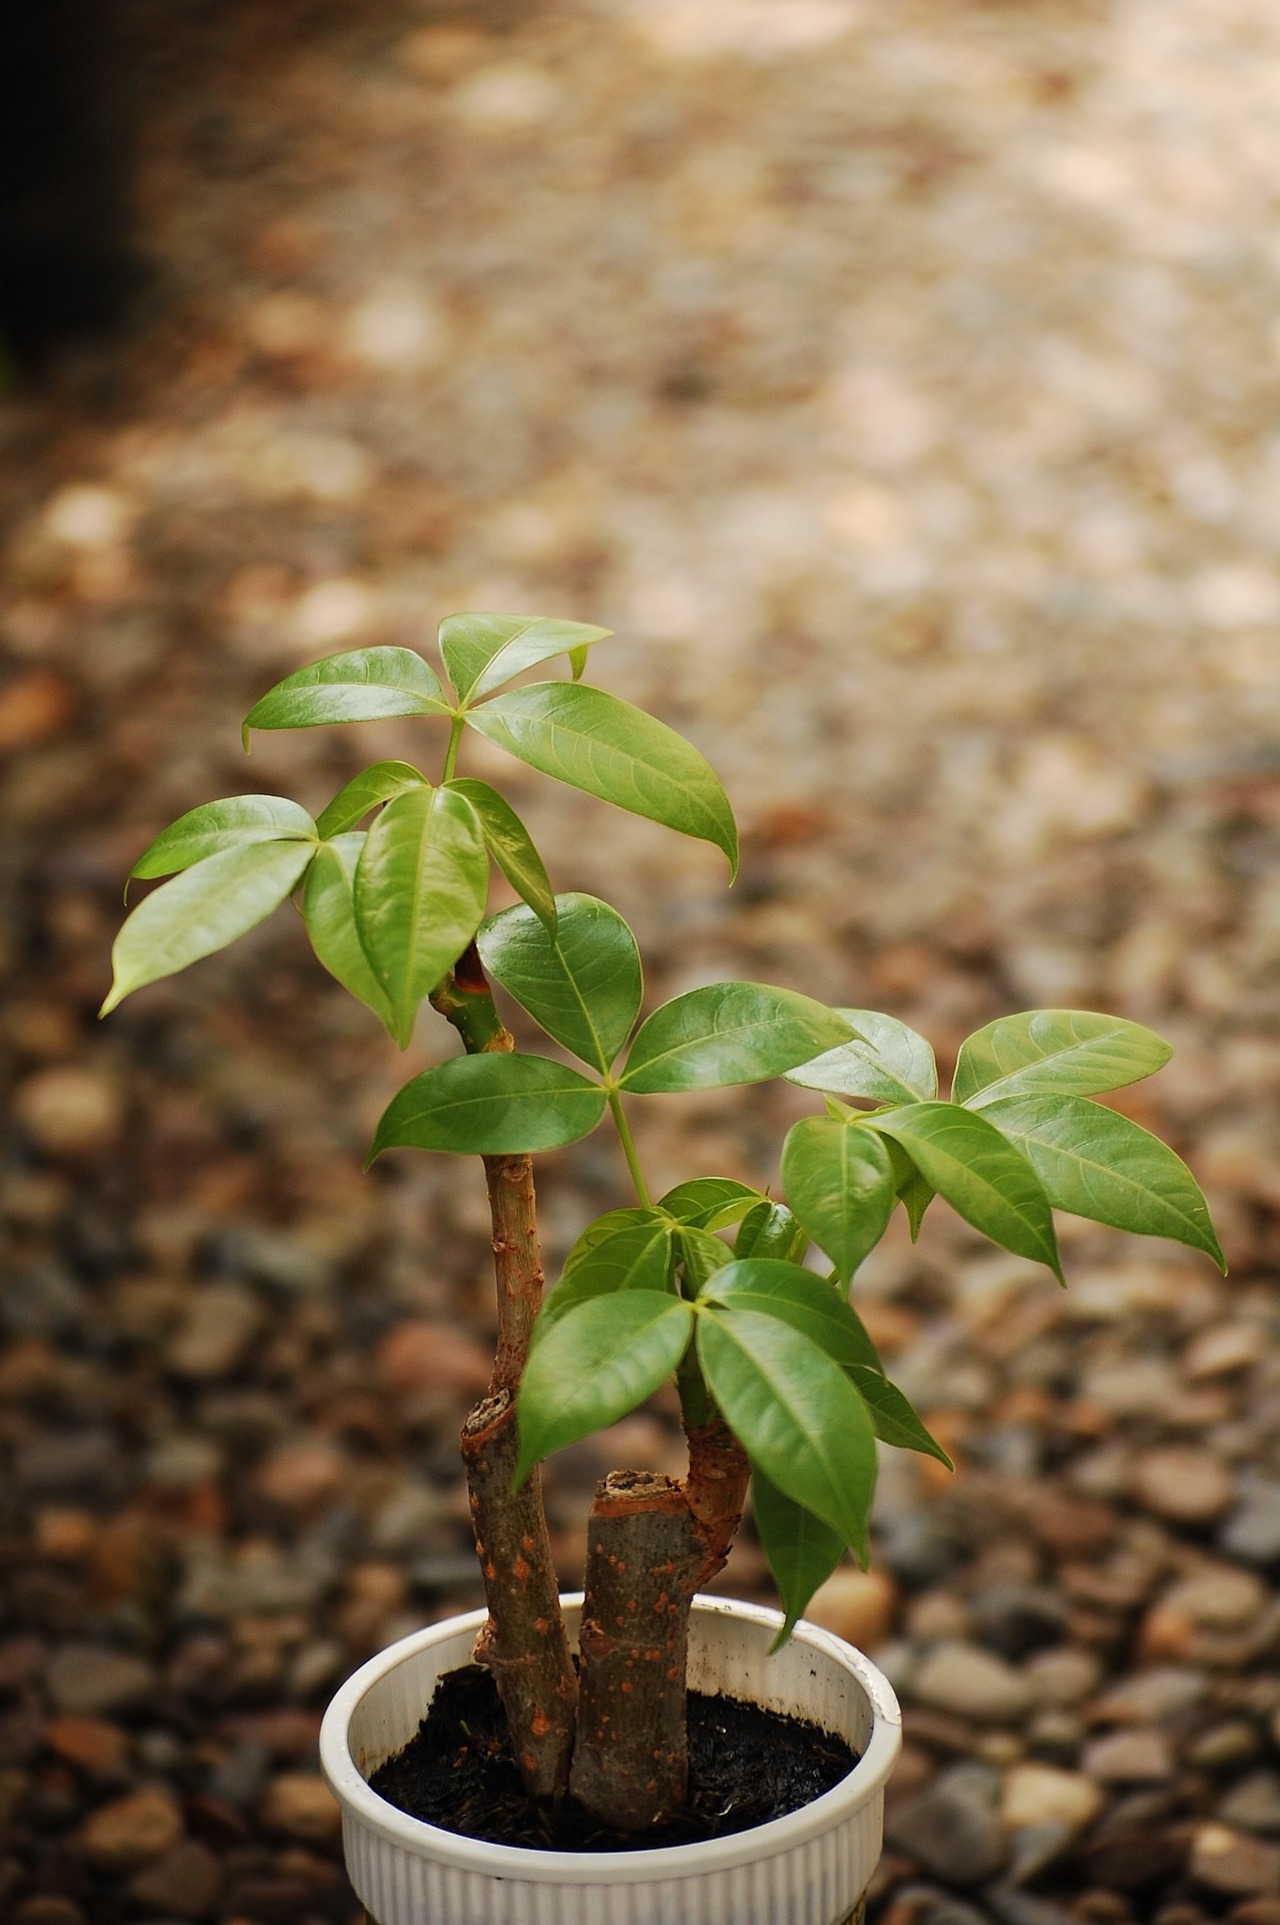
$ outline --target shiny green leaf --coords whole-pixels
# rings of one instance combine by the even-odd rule
[[[352,778],[331,801],[318,819],[317,828],[321,836],[332,837],[353,829],[363,816],[408,788],[428,785],[424,776],[411,765],[401,761],[390,760],[374,764]]]
[[[879,1358],[872,1341],[844,1295],[835,1286],[797,1263],[763,1258],[749,1258],[732,1262],[720,1270],[705,1292],[709,1301],[778,1318],[805,1336],[843,1369],[858,1366],[880,1372]]]
[[[1171,1048],[1160,1036],[1133,1021],[1089,1011],[1038,1010],[1000,1018],[968,1038],[961,1046],[955,1072],[952,1100],[982,1108],[1004,1097],[1058,1093],[1081,1097],[1125,1086],[1154,1073],[1170,1059]]]
[[[1057,1094],[1013,1096],[993,1100],[981,1113],[1029,1162],[1053,1207],[1130,1232],[1173,1239],[1208,1254],[1225,1272],[1225,1261],[1202,1193],[1184,1162],[1162,1141],[1119,1113],[1078,1097]]]
[[[636,1289],[579,1303],[553,1326],[531,1351],[523,1376],[518,1403],[520,1447],[516,1482],[522,1481],[542,1458],[619,1420],[647,1398],[673,1374],[688,1344],[693,1316],[691,1305],[667,1292]]]
[[[791,1209],[784,1204],[762,1199],[744,1216],[735,1240],[734,1255],[739,1260],[749,1257],[799,1263],[808,1249],[810,1237]]]
[[[507,880],[553,936],[556,930],[557,913],[555,900],[544,864],[523,823],[509,803],[488,783],[472,778],[458,778],[445,785],[450,791],[462,795],[476,811],[488,851]]]
[[[682,1225],[675,1231],[675,1246],[687,1287],[695,1294],[731,1260],[731,1253],[727,1246],[714,1234],[690,1225]]]
[[[148,879],[174,874],[225,850],[279,840],[315,840],[317,826],[305,810],[287,798],[268,795],[246,794],[206,803],[184,814],[156,837],[133,866],[130,877]]]
[[[777,1076],[818,1050],[847,1037],[848,1025],[825,1006],[800,994],[764,984],[729,982],[693,990],[665,1004],[646,1019],[634,1039],[620,1083],[625,1089],[645,1093],[692,1090],[752,1083]]]
[[[882,1237],[895,1203],[895,1187],[891,1161],[884,1142],[866,1127],[825,1117],[810,1117],[795,1124],[785,1138],[781,1166],[782,1180],[792,1207],[810,1237],[830,1258],[845,1285],[861,1262]]]
[[[365,839],[363,833],[351,832],[333,837],[322,844],[307,874],[302,899],[303,915],[316,957],[337,981],[375,1014],[394,1037],[395,1023],[390,1004],[372,969],[359,938],[354,909],[354,877]]]
[[[738,1222],[752,1206],[762,1199],[760,1192],[734,1179],[712,1177],[693,1179],[676,1186],[660,1199],[658,1207],[681,1221],[705,1230],[715,1230]]]
[[[937,1193],[920,1173],[906,1152],[890,1139],[885,1138],[893,1173],[895,1195],[902,1203],[907,1216],[912,1243],[917,1241],[924,1213]]]
[[[781,1598],[786,1621],[770,1649],[775,1651],[786,1642],[817,1590],[832,1575],[844,1556],[845,1539],[812,1513],[783,1494],[760,1469],[753,1467],[751,1491],[757,1531]]]
[[[624,809],[720,847],[736,873],[737,834],[731,810],[717,777],[700,753],[666,725],[616,697],[582,684],[550,681],[502,694],[467,716],[470,724],[488,739],[536,769]]]
[[[558,1281],[545,1297],[534,1328],[534,1342],[541,1341],[553,1324],[578,1304],[596,1297],[634,1289],[667,1291],[673,1232],[672,1224],[655,1212],[640,1212],[643,1221],[614,1228],[583,1249],[581,1241],[570,1256]]]
[[[441,650],[451,680],[461,701],[477,701],[531,666],[562,653],[570,656],[612,633],[607,629],[551,617],[470,612],[447,616],[438,629]]]
[[[394,1146],[497,1155],[548,1150],[574,1142],[594,1129],[603,1116],[606,1100],[603,1091],[574,1070],[545,1058],[502,1051],[453,1058],[413,1078],[395,1097],[382,1116],[367,1161]]]
[[[151,892],[127,918],[113,945],[113,984],[100,1012],[104,1016],[134,990],[172,974],[231,943],[267,917],[294,889],[317,851],[312,841],[289,840],[241,844],[208,856]]]
[[[904,1150],[926,1181],[970,1224],[1003,1248],[1045,1264],[1063,1281],[1049,1201],[1033,1168],[986,1118],[950,1102],[917,1104],[868,1118],[868,1126],[892,1138]]]
[[[945,1450],[929,1432],[903,1393],[877,1369],[855,1365],[850,1368],[851,1380],[868,1408],[877,1437],[891,1445],[916,1451],[934,1458],[950,1470],[955,1466]]]
[[[355,875],[354,898],[360,940],[394,1013],[396,1037],[404,1048],[411,1037],[415,1015],[424,997],[434,990],[471,940],[484,914],[489,874],[483,838],[475,812],[465,799],[447,790],[424,787],[404,790],[385,806],[368,831]]]
[[[342,653],[301,668],[278,683],[251,710],[242,725],[246,743],[251,729],[277,730],[414,715],[451,713],[437,677],[419,654],[404,647],[368,647]]]
[[[788,1081],[841,1096],[897,1105],[930,1100],[937,1096],[938,1080],[933,1050],[926,1039],[897,1019],[875,1011],[842,1007],[836,1012],[857,1032],[854,1039],[826,1052],[789,1073]]]
[[[487,920],[476,939],[485,968],[556,1041],[603,1073],[607,1072],[630,1031],[641,1003],[642,985],[640,960],[633,933],[616,911],[592,896],[569,894],[556,897],[557,921],[554,939],[531,910],[519,905]]]

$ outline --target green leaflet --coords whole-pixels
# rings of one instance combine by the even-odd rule
[[[413,1078],[394,1098],[381,1119],[366,1163],[389,1147],[397,1146],[485,1154],[514,1154],[560,1148],[591,1132],[602,1118],[606,1103],[604,1092],[573,1069],[541,1057],[495,1052],[451,1059]]]
[[[574,683],[538,683],[501,695],[467,715],[469,724],[491,741],[543,773],[629,811],[720,847],[736,873],[737,835],[731,809],[716,776],[699,752],[672,730],[640,710],[596,688]]]
[[[830,1257],[842,1282],[848,1284],[855,1270],[882,1236],[895,1204],[895,1185],[889,1154],[882,1140],[866,1127],[825,1117],[811,1117],[794,1124],[784,1143],[781,1166],[782,1180],[792,1207],[810,1237]]]
[[[1048,1266],[1059,1280],[1063,1280],[1049,1203],[1035,1170],[984,1117],[952,1103],[923,1103],[868,1118],[867,1126],[889,1136],[904,1149],[923,1177],[967,1221],[1000,1246]]]
[[[734,1310],[743,1309],[779,1319],[803,1335],[843,1369],[859,1366],[880,1373],[880,1359],[858,1316],[836,1287],[795,1262],[755,1257],[736,1260],[720,1269],[704,1293],[708,1301]]]
[[[785,1643],[816,1592],[838,1566],[845,1551],[844,1537],[778,1489],[759,1468],[752,1466],[752,1502],[759,1538],[781,1597],[786,1621],[770,1649],[775,1651]]]
[[[316,827],[321,837],[334,837],[354,828],[365,814],[406,789],[421,786],[430,787],[423,775],[407,763],[391,760],[374,764],[352,778],[331,801],[318,819]]]
[[[693,1317],[691,1305],[667,1292],[634,1289],[580,1303],[555,1323],[532,1350],[522,1379],[518,1403],[520,1452],[516,1475],[518,1485],[546,1455],[610,1425],[635,1408],[673,1374],[688,1344]]]
[[[849,1371],[852,1382],[868,1407],[876,1434],[883,1442],[931,1456],[952,1471],[955,1467],[949,1456],[928,1431],[904,1394],[883,1375],[882,1371],[863,1365],[852,1365]]]
[[[917,1241],[924,1213],[937,1193],[920,1173],[904,1149],[887,1137],[885,1141],[890,1157],[896,1196],[901,1202],[907,1215],[912,1243]]]
[[[353,832],[334,836],[321,845],[306,876],[302,901],[303,914],[314,952],[327,971],[380,1020],[394,1038],[396,1030],[392,1009],[363,949],[356,926],[354,902],[354,878],[365,840],[364,833]]]
[[[557,618],[475,612],[447,616],[439,627],[439,643],[449,676],[461,701],[477,701],[531,666],[562,653],[585,662],[585,649],[612,632],[606,629]]]
[[[655,1213],[644,1211],[638,1213],[644,1220],[614,1228],[584,1248],[581,1238],[567,1261],[561,1276],[544,1300],[534,1327],[533,1342],[540,1342],[552,1326],[579,1303],[626,1290],[667,1291],[673,1233],[672,1223]]]
[[[1167,1145],[1129,1119],[1101,1105],[1073,1096],[1055,1094],[1002,1097],[987,1104],[981,1113],[1031,1164],[1051,1204],[1064,1211],[1135,1233],[1169,1238],[1206,1252],[1225,1273],[1226,1264],[1203,1195],[1186,1165]]]
[[[624,920],[606,904],[588,895],[569,894],[556,897],[557,919],[554,939],[531,911],[518,906],[490,918],[479,931],[478,945],[485,968],[554,1039],[602,1073],[607,1073],[631,1029],[639,1009],[642,992],[641,965],[634,937]]]
[[[231,943],[261,921],[286,898],[304,874],[315,853],[315,843],[301,840],[246,844],[207,857],[154,890],[128,917],[113,944],[113,985],[99,1013],[105,1015],[136,989],[172,974]]]
[[[465,798],[476,812],[488,850],[507,880],[554,937],[558,911],[544,864],[523,823],[509,803],[489,783],[469,778],[453,779],[444,786]]]
[[[759,1082],[775,1076],[848,1035],[848,1025],[825,1006],[794,992],[756,983],[718,983],[686,993],[656,1010],[642,1025],[634,1039],[620,1083],[624,1089],[645,1093],[692,1090]]]
[[[773,1316],[750,1309],[708,1306],[697,1318],[697,1355],[714,1402],[751,1459],[784,1494],[822,1519],[866,1560],[868,1519],[875,1481],[876,1461],[874,1433],[865,1407],[842,1368],[804,1334]]]
[[[1128,1020],[1088,1011],[1038,1010],[998,1019],[965,1040],[958,1055],[952,1101],[982,1108],[1003,1097],[1057,1093],[1082,1097],[1128,1085],[1157,1071],[1173,1054],[1169,1045],[1152,1031]]]
[[[299,669],[274,686],[250,711],[243,724],[245,744],[252,729],[274,730],[425,714],[451,714],[439,682],[427,663],[416,652],[402,647],[369,647],[341,653]]]
[[[937,1095],[938,1079],[933,1051],[926,1039],[895,1018],[870,1010],[841,1008],[836,1012],[855,1032],[854,1038],[789,1072],[788,1081],[844,1097],[895,1105],[931,1100]]]
[[[660,1199],[657,1207],[690,1226],[710,1231],[729,1226],[738,1221],[758,1202],[764,1200],[759,1192],[733,1178],[696,1178],[676,1186]]]
[[[675,1250],[682,1268],[686,1286],[695,1296],[731,1259],[731,1254],[727,1246],[714,1234],[690,1225],[681,1225],[675,1232]]]
[[[744,1217],[735,1240],[734,1253],[736,1258],[768,1258],[799,1263],[807,1251],[811,1239],[790,1208],[783,1204],[762,1198]]]
[[[266,842],[316,839],[317,826],[305,810],[289,799],[270,795],[247,794],[209,802],[189,811],[164,830],[154,839],[131,869],[131,878],[149,879],[176,873],[225,850]]]
[[[394,1014],[396,1039],[406,1048],[421,1000],[434,990],[473,937],[484,913],[488,882],[488,862],[479,822],[468,801],[448,790],[424,787],[407,789],[387,803],[369,830],[355,874],[354,901],[360,941]]]

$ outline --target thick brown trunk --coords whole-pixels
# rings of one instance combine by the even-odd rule
[[[704,1422],[685,1426],[690,1463],[684,1491],[702,1547],[702,1558],[694,1588],[701,1589],[723,1568],[742,1520],[750,1469],[746,1454],[713,1407]]]
[[[674,1481],[650,1472],[614,1472],[598,1486],[589,1522],[586,1596],[580,1634],[581,1657],[578,1726],[570,1783],[574,1796],[602,1821],[633,1832],[642,1830],[681,1809],[687,1790],[686,1694],[685,1685],[689,1609],[703,1550],[684,1493]]]

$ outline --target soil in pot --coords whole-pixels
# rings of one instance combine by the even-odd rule
[[[690,1782],[687,1808],[671,1823],[638,1835],[604,1828],[571,1799],[556,1811],[536,1803],[523,1792],[503,1713],[490,1673],[478,1666],[466,1666],[442,1676],[417,1736],[371,1777],[372,1789],[407,1814],[468,1837],[522,1848],[583,1852],[646,1849],[695,1843],[742,1831],[798,1810],[833,1787],[853,1768],[858,1756],[844,1740],[811,1723],[729,1697],[688,1693]]]

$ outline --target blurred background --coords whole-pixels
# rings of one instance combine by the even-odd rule
[[[361,1156],[388,1096],[452,1044],[429,1010],[404,1058],[314,962],[292,912],[97,1024],[125,873],[153,833],[196,802],[253,788],[319,805],[369,759],[439,755],[428,723],[238,739],[250,702],[293,665],[367,641],[431,648],[437,620],[455,608],[531,609],[610,625],[591,677],[690,734],[720,771],[744,829],[743,875],[731,893],[716,853],[555,787],[473,740],[470,772],[502,777],[565,887],[605,894],[637,927],[653,1001],[720,976],[761,977],[915,1023],[949,1060],[965,1033],[1010,1007],[1103,1006],[1153,1025],[1177,1045],[1173,1065],[1117,1103],[1176,1142],[1206,1187],[1233,1269],[1064,1220],[1068,1293],[934,1206],[914,1250],[897,1228],[859,1277],[859,1303],[890,1367],[961,1462],[954,1481],[906,1458],[884,1465],[874,1570],[834,1578],[815,1614],[877,1653],[905,1695],[909,1735],[870,1916],[891,1925],[1276,1925],[1280,1912],[1280,1368],[1275,1351],[1280,1055],[1280,18],[1260,0],[399,0],[60,5],[15,35],[0,163],[0,488],[5,570],[0,687],[0,1049],[9,1081],[0,1187],[6,1281],[0,1300],[0,1911],[20,1925],[345,1925],[356,1916],[314,1750],[331,1687],[382,1642],[478,1599],[454,1439],[489,1366],[488,1226],[479,1166],[399,1152],[361,1176]],[[784,1085],[633,1106],[654,1183],[714,1172],[774,1183],[780,1134],[809,1100]],[[680,1468],[674,1430],[660,1408],[552,1464],[548,1496],[566,1583],[577,1584],[590,1488],[611,1464]],[[594,1213],[624,1199],[624,1170],[605,1136],[540,1162],[548,1267]],[[721,1585],[772,1595],[749,1529]]]

